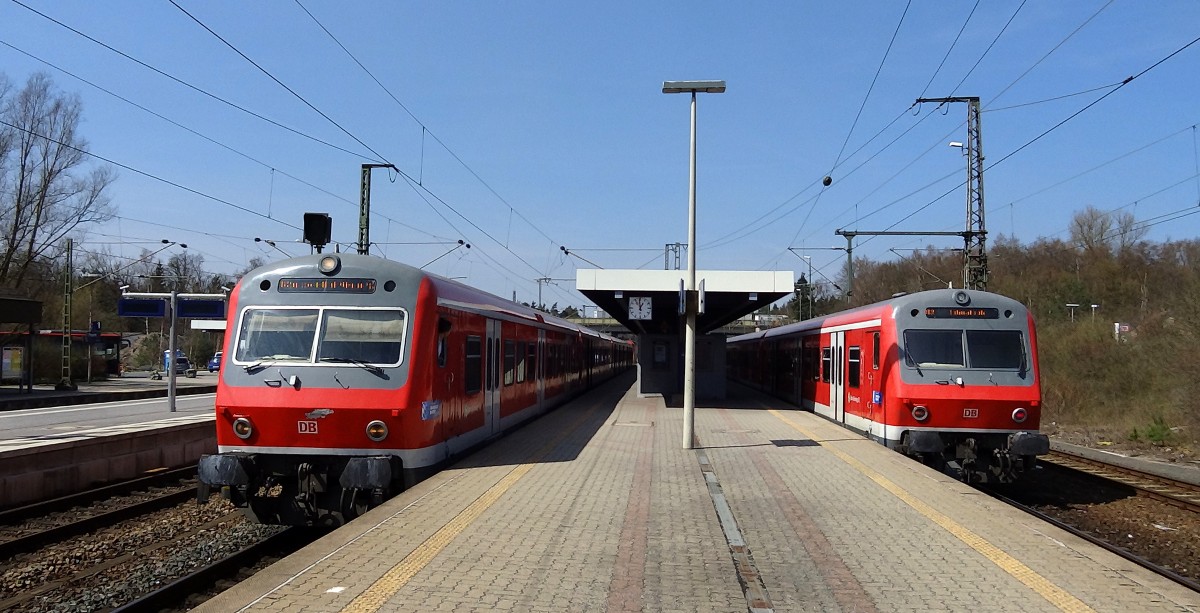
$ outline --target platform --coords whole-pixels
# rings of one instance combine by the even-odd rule
[[[753,398],[723,408],[697,408],[698,450],[681,449],[682,411],[666,408],[661,398],[639,398],[624,376],[585,398],[562,407],[198,607],[197,611],[689,611],[1181,611],[1200,607],[1199,595],[806,412],[771,408],[769,400]]]
[[[76,493],[95,485],[142,476],[148,471],[196,464],[201,454],[215,452],[214,407],[215,374],[177,382],[176,412],[168,411],[166,382],[137,376],[80,384],[74,392],[35,387],[34,393],[15,398],[0,393],[0,509]]]

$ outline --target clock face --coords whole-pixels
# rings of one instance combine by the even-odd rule
[[[631,297],[629,300],[629,318],[632,320],[650,320],[652,317],[652,302],[651,297]]]

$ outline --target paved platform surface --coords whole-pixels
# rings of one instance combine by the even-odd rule
[[[682,410],[665,408],[661,398],[638,398],[624,377],[518,431],[200,606],[197,611],[717,611],[1200,611],[1200,596],[818,417],[752,398],[696,410],[697,450],[682,449]]]
[[[57,389],[55,385],[37,384],[31,387],[14,385],[0,385],[0,411],[29,409],[52,406],[62,406],[167,396],[169,381],[165,376],[161,379],[152,379],[149,372],[128,372],[124,376],[101,379],[97,378],[93,382],[75,381],[75,390]],[[197,372],[195,377],[176,376],[176,393],[181,396],[197,393],[210,393],[214,391],[219,373],[209,373],[203,370]]]

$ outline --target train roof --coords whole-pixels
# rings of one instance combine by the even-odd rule
[[[1013,299],[1002,295],[979,290],[955,289],[937,289],[919,292],[899,294],[885,300],[762,331],[745,334],[729,338],[728,343],[734,343],[785,335],[799,331],[822,328],[889,316],[898,309],[918,308],[923,309],[930,306],[986,306],[995,307],[1004,306],[1015,310],[1026,311],[1024,305]]]

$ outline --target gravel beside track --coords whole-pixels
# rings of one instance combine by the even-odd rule
[[[214,498],[202,505],[192,501],[143,517],[131,520],[0,562],[0,610],[19,612],[50,611],[100,611],[118,607],[237,550],[247,543],[265,538],[279,531],[280,527],[250,524],[224,500]]]

